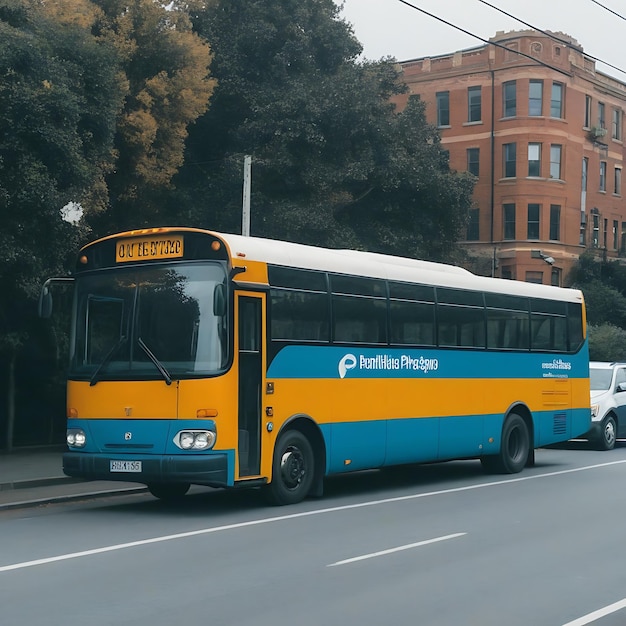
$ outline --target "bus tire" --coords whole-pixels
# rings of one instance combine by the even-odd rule
[[[190,487],[190,483],[152,483],[147,485],[148,489],[153,496],[163,501],[170,502],[182,499],[187,493]]]
[[[530,452],[530,437],[527,425],[521,416],[515,413],[511,413],[506,419],[503,427],[500,450],[499,454],[481,457],[481,462],[484,469],[490,473],[508,474],[517,473],[521,471],[527,463]]]
[[[308,496],[312,486],[315,472],[313,449],[307,437],[298,430],[288,430],[280,435],[276,444],[274,451],[272,474],[272,481],[265,489],[266,496],[269,502],[274,505],[285,505],[298,503]]]

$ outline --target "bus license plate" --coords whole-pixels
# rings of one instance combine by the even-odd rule
[[[110,472],[119,472],[140,473],[142,470],[142,461],[135,461],[110,460]]]

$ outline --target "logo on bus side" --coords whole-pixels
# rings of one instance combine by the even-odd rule
[[[339,375],[342,380],[345,376],[347,371],[356,368],[357,360],[355,356],[351,354],[345,354],[340,361],[338,367]]]
[[[358,365],[359,370],[367,370],[379,372],[392,371],[415,371],[425,373],[436,371],[439,369],[439,360],[435,358],[426,358],[423,356],[415,357],[408,354],[402,354],[398,356],[392,356],[388,354],[376,354],[372,356],[368,356],[361,354],[358,359],[355,355],[349,353],[343,356],[340,360],[338,366],[338,370],[340,378],[344,378],[349,370],[355,369]]]

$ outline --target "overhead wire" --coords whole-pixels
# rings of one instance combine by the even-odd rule
[[[571,42],[559,37],[555,34],[541,29],[492,4],[484,0],[477,0],[481,3],[499,12],[532,29],[545,35],[567,47],[577,49]],[[595,61],[603,64],[622,73],[626,74],[626,70],[622,69],[584,51],[585,56]],[[593,2],[612,12],[612,11],[595,0],[590,0]]]
[[[401,3],[457,30],[487,44],[495,46],[529,59],[538,64],[562,74],[569,75],[569,73],[521,51],[508,48],[499,43],[482,37],[457,25],[450,22],[413,4],[407,0],[397,0]],[[490,3],[485,0],[477,0],[495,10],[496,10],[530,28],[545,35],[567,47],[579,50],[579,48],[573,46],[571,42],[561,38],[552,33],[543,30],[531,24],[526,22]],[[595,61],[603,64],[622,73],[626,74],[626,71],[590,54],[584,52],[585,56]],[[606,10],[614,12],[595,0],[591,0]]]
[[[557,67],[553,66],[519,50],[512,50],[496,42],[485,39],[465,29],[446,20],[423,9],[412,4],[406,0],[397,0],[401,3],[430,17],[466,34],[487,44],[495,46],[529,59],[535,63],[541,65],[559,73],[569,76],[569,73]]]
[[[626,17],[625,17],[596,0],[589,0],[592,2],[621,19],[626,21]]]

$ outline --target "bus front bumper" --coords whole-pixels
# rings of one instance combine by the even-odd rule
[[[145,484],[156,483],[186,483],[220,487],[229,486],[228,475],[228,454],[194,455],[135,455],[125,457],[121,455],[108,455],[77,452],[68,452],[63,455],[63,471],[68,476],[93,480],[136,482]]]

